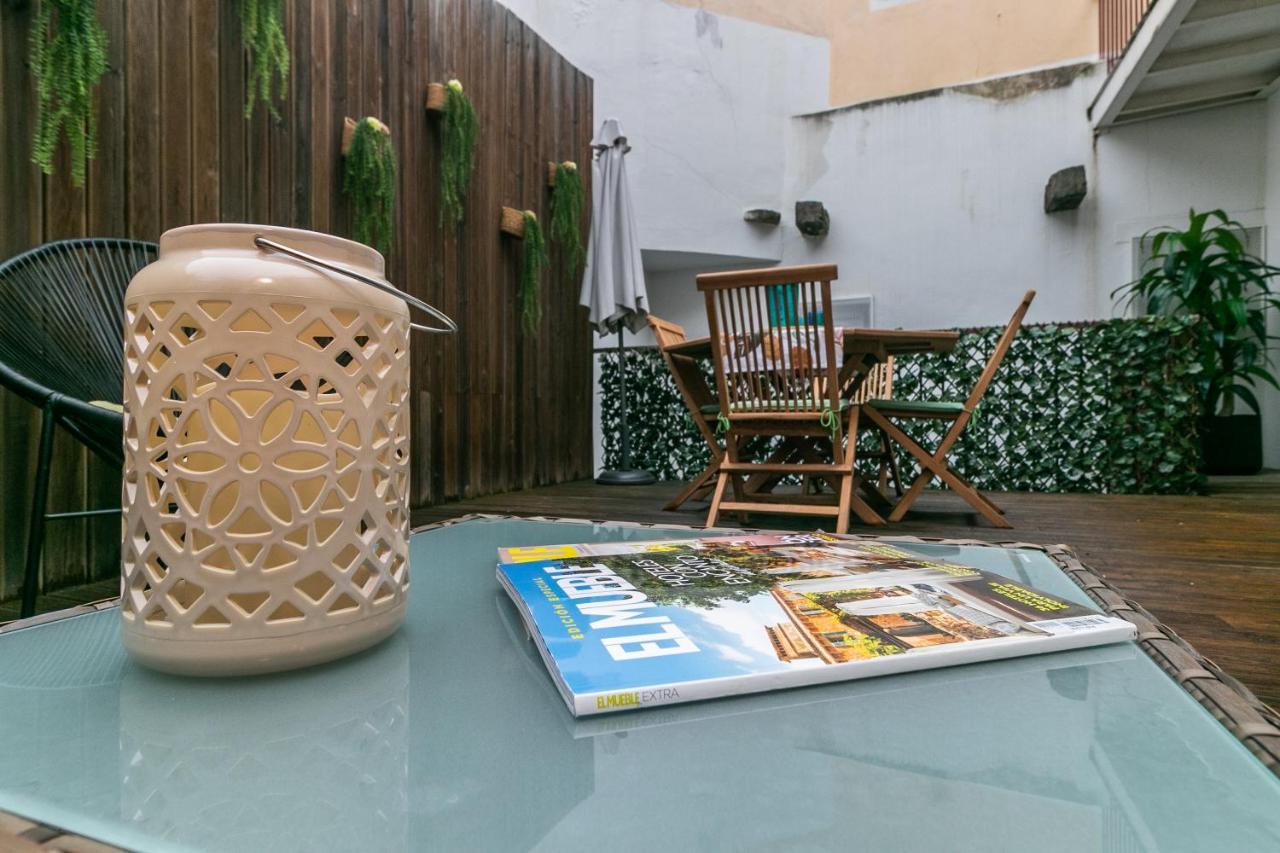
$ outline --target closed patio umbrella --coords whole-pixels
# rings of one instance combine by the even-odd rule
[[[627,407],[624,330],[629,327],[634,334],[643,324],[648,308],[641,254],[625,170],[625,155],[630,150],[618,119],[604,120],[594,140],[592,225],[589,237],[580,303],[590,309],[590,322],[600,336],[616,332],[618,336],[621,420],[621,470],[605,470],[596,479],[603,484],[648,484],[656,480],[650,472],[631,469],[630,443]]]

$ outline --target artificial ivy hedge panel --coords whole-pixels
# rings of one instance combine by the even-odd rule
[[[1196,435],[1198,366],[1189,319],[1154,317],[1093,323],[1027,326],[1018,335],[978,410],[950,456],[957,470],[981,489],[1113,493],[1192,493],[1202,488]],[[703,468],[709,456],[659,355],[655,350],[637,349],[627,353],[633,462],[664,479],[687,480]],[[896,360],[894,394],[898,398],[964,400],[977,380],[1002,328],[986,328],[964,332],[952,353],[906,357]],[[620,464],[617,354],[609,351],[601,355],[602,418],[607,466]],[[906,424],[905,429],[929,448],[940,440],[944,425],[921,420]],[[917,470],[907,453],[898,454],[907,482]]]

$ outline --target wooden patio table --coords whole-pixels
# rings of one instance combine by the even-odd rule
[[[892,356],[931,352],[943,353],[952,351],[960,335],[958,331],[855,328],[842,329],[844,361],[840,376],[846,397],[853,395],[872,367]],[[682,395],[695,411],[715,402],[712,391],[700,374],[683,379],[673,374],[673,380]],[[665,348],[667,352],[694,358],[712,358],[712,343],[710,337],[692,338]],[[852,508],[854,513],[867,524],[880,525],[885,523],[882,517],[860,497],[854,494]],[[748,484],[748,490],[761,491],[770,488],[768,483],[754,482]],[[703,481],[715,473],[710,468],[697,479]],[[719,447],[711,447],[714,462],[721,454]],[[784,446],[783,453],[799,449]],[[797,504],[804,502],[797,496]]]

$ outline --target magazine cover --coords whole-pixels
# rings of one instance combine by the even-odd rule
[[[952,563],[927,559],[886,543],[849,540],[832,535],[803,533],[659,541],[500,549],[498,580],[517,606],[571,712],[579,716],[1082,647],[1132,639],[1134,626],[996,574]]]

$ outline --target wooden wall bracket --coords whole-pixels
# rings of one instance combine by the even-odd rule
[[[428,111],[435,112],[443,112],[445,105],[445,84],[432,82],[428,83],[426,92],[425,107]]]
[[[499,227],[501,232],[517,239],[524,239],[525,233],[524,212],[510,207],[502,206]]]

